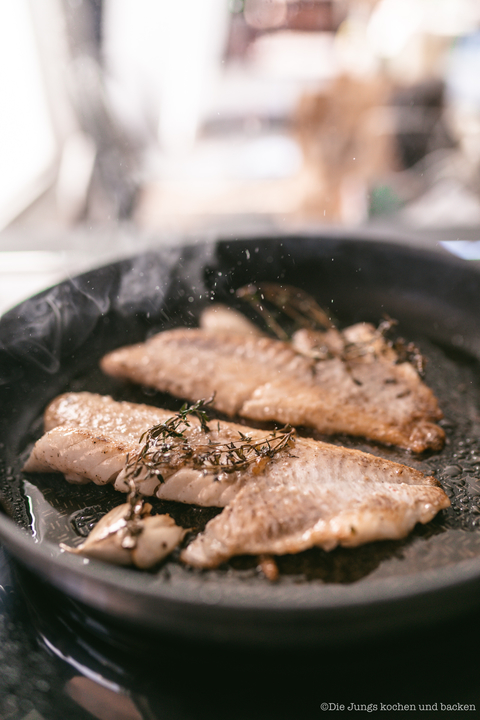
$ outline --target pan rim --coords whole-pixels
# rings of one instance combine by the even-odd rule
[[[480,588],[480,558],[465,559],[450,566],[432,569],[396,578],[382,578],[349,585],[325,585],[320,582],[282,586],[276,598],[269,587],[266,594],[238,593],[238,587],[226,591],[217,583],[202,585],[200,578],[193,582],[188,578],[177,588],[145,585],[137,571],[92,560],[85,564],[81,557],[60,552],[54,544],[47,541],[40,545],[10,518],[0,515],[0,538],[5,547],[20,564],[44,582],[110,620],[123,622],[140,631],[154,631],[186,637],[195,640],[227,641],[241,644],[294,645],[298,646],[351,639],[356,635],[371,634],[371,622],[376,629],[397,630],[402,626],[423,625],[451,617],[478,605],[478,592]],[[463,593],[463,601],[460,608],[457,602],[458,592]]]

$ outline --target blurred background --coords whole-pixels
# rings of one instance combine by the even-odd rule
[[[431,237],[456,242],[459,254],[480,258],[477,240],[480,235],[480,2],[474,0],[155,0],[0,0],[0,313],[32,293],[69,275],[156,243],[263,232],[329,229],[383,236]]]

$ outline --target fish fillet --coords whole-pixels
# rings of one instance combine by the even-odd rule
[[[353,450],[306,439],[298,442],[295,451],[296,459],[278,458],[256,482],[245,484],[222,513],[208,523],[205,530],[182,552],[182,560],[191,565],[204,568],[217,566],[232,556],[243,554],[279,554],[296,553],[314,546],[329,550],[339,545],[351,547],[379,539],[396,539],[406,536],[416,524],[429,522],[439,510],[450,505],[448,498],[432,477],[426,477],[413,469]]]
[[[116,489],[126,493],[129,489],[124,471],[127,454],[134,455],[140,448],[139,437],[153,426],[166,421],[173,412],[141,404],[114,401],[111,397],[83,392],[64,394],[55,399],[47,408],[44,415],[45,434],[36,442],[24,467],[24,472],[62,472],[70,483],[94,482],[99,485],[113,483]],[[143,495],[205,506],[223,507],[230,501],[247,478],[249,473],[232,473],[214,480],[211,475],[189,467],[175,469],[165,468],[161,470],[165,482],[160,482],[155,476],[145,479],[139,478],[138,489]],[[265,432],[226,422],[211,421],[208,439],[214,443],[227,443],[239,439],[239,432],[247,432],[255,440],[265,436]],[[197,418],[189,418],[190,425],[183,432],[193,446],[197,443],[205,443],[205,435]]]
[[[417,522],[426,523],[441,509],[449,505],[448,498],[435,480],[414,469],[358,451],[298,437],[292,451],[280,451],[260,472],[253,466],[218,480],[197,470],[183,468],[164,477],[166,482],[142,489],[165,499],[225,508],[183,552],[182,558],[186,563],[199,567],[215,567],[233,555],[269,553],[295,553],[316,545],[329,550],[337,545],[352,546],[379,539],[404,537]],[[120,479],[127,452],[133,452],[138,445],[138,434],[172,415],[167,411],[126,402],[118,403],[107,397],[86,393],[62,395],[52,402],[45,414],[46,433],[35,445],[23,470],[30,472],[50,470],[67,473],[76,478],[84,477],[97,482],[116,482],[117,489],[127,489]],[[259,440],[265,432],[225,422],[210,421],[212,440],[224,442],[238,437],[238,430]],[[193,443],[205,436],[198,422],[194,418],[189,432]]]
[[[309,355],[304,347],[312,344],[300,335],[291,344],[266,337],[226,331],[180,328],[157,334],[144,343],[117,349],[102,359],[101,366],[105,373],[157,388],[177,396],[194,400],[215,394],[214,407],[228,415],[312,427],[325,434],[345,433],[419,452],[442,449],[445,431],[434,422],[443,416],[433,392],[425,385],[409,362],[399,362],[396,353],[377,337],[372,350],[347,361],[336,355],[320,360]],[[372,334],[371,325],[352,326],[351,337],[362,336],[360,347],[368,347],[365,338]],[[338,335],[324,333],[332,349],[338,342]],[[385,345],[378,350],[378,343]]]
[[[264,335],[258,327],[241,313],[227,306],[220,304],[213,304],[205,309],[202,313],[200,319],[200,327],[203,329],[217,332],[226,330],[236,332],[240,334],[252,334],[257,336]]]

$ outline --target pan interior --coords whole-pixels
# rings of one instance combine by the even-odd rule
[[[447,435],[446,447],[439,453],[416,456],[404,451],[344,436],[331,438],[300,429],[300,434],[358,449],[411,466],[439,479],[452,504],[426,526],[419,525],[404,540],[375,542],[354,549],[338,548],[328,553],[318,548],[276,559],[281,574],[274,593],[284,585],[348,585],[417,575],[480,556],[480,408],[479,362],[470,348],[458,347],[459,324],[452,330],[436,289],[425,285],[416,289],[420,312],[413,315],[406,295],[403,316],[400,303],[389,284],[376,274],[382,270],[367,244],[363,249],[365,278],[352,290],[349,261],[344,261],[345,271],[342,275],[343,247],[331,246],[325,256],[312,258],[303,285],[324,307],[329,301],[341,326],[360,320],[378,322],[386,312],[399,318],[399,334],[417,344],[427,359],[425,382],[434,390],[445,416],[441,423]],[[85,343],[67,356],[60,371],[46,376],[37,399],[13,423],[16,435],[15,451],[9,458],[6,453],[1,466],[3,506],[19,525],[27,529],[37,543],[78,545],[102,515],[125,499],[110,487],[70,485],[59,475],[24,475],[20,469],[33,443],[42,431],[41,413],[47,401],[60,392],[84,390],[112,395],[115,399],[146,403],[177,410],[182,402],[164,394],[104,377],[98,368],[98,358],[113,347],[141,338],[163,328],[186,324],[194,326],[205,303],[214,300],[238,306],[231,292],[245,280],[245,248],[238,244],[234,250],[243,263],[240,273],[231,272],[231,246],[221,247],[212,261],[201,254],[198,260],[196,288],[191,288],[191,263],[188,277],[182,276],[185,261],[176,259],[169,273],[181,281],[170,284],[160,307],[153,313],[133,306],[120,320],[127,318],[127,332],[115,314],[104,313]],[[237,557],[214,571],[193,572],[198,581],[220,583],[229,588],[250,588],[250,592],[269,592],[269,583],[259,570],[257,557]],[[192,529],[185,541],[189,541],[219,510],[154,500],[154,512],[169,512],[179,524]],[[255,279],[277,280],[302,286],[298,265],[284,261],[271,245],[262,247],[263,261]],[[182,566],[176,553],[150,574],[157,586],[181,584],[193,576],[191,570]],[[325,272],[326,258],[336,263],[335,285]],[[384,264],[395,255],[395,249],[386,248],[380,256]],[[250,257],[256,246],[247,244]],[[126,271],[119,265],[116,271],[121,275]],[[461,317],[462,309],[454,310]]]

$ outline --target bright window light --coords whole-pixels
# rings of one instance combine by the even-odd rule
[[[56,144],[41,74],[39,57],[29,9],[28,0],[0,0],[0,228],[6,225],[44,189],[46,180],[55,160]]]

